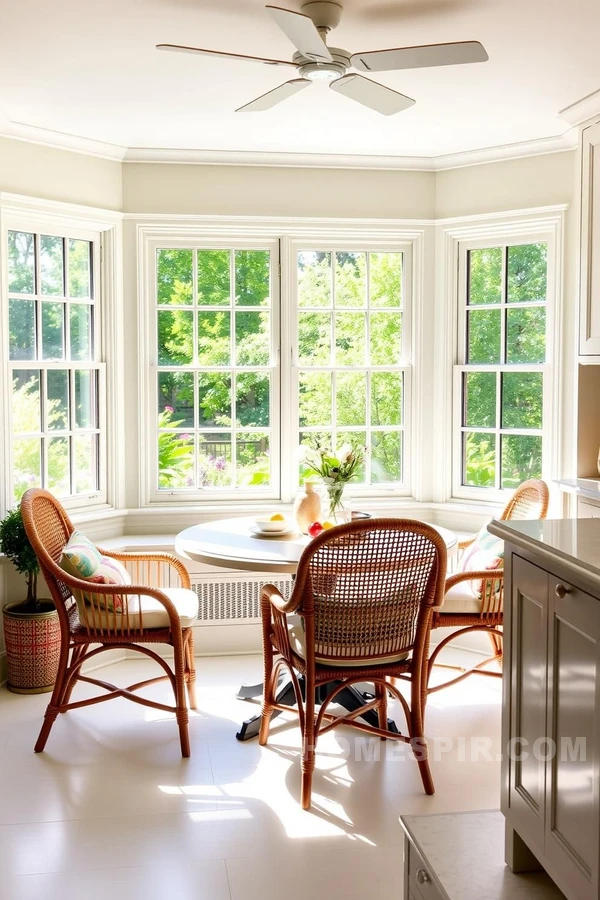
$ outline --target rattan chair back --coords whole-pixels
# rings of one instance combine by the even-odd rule
[[[430,619],[429,610],[442,600],[446,567],[446,546],[440,534],[430,526],[410,520],[394,519],[371,519],[347,524],[320,535],[307,547],[300,559],[294,593],[301,600],[296,612],[304,617],[308,666],[315,654],[322,660],[361,664],[362,659],[377,660],[383,664],[403,653],[408,653],[427,639]]]
[[[500,516],[500,520],[533,520],[546,518],[549,502],[549,488],[542,479],[530,479],[519,485]]]

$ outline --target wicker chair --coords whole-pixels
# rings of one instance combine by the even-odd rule
[[[273,710],[297,710],[277,703],[275,697],[281,668],[288,668],[294,686],[302,735],[302,807],[310,808],[317,737],[343,723],[377,735],[410,743],[417,759],[425,791],[429,794],[435,793],[421,724],[426,693],[426,672],[432,609],[442,601],[446,563],[446,547],[439,533],[426,524],[402,519],[374,519],[350,523],[322,533],[307,546],[300,560],[293,592],[287,602],[272,584],[263,588],[261,604],[264,660],[264,694],[259,742],[266,745]],[[375,694],[362,707],[340,717],[328,714],[328,707],[345,687],[366,681],[375,685]],[[387,730],[387,691],[399,700],[407,719],[408,737]],[[392,679],[408,680],[412,688],[410,708]],[[373,709],[378,709],[378,727],[357,722],[356,718]],[[315,688],[326,694],[317,714],[315,707]],[[302,618],[292,627],[287,616],[293,613]],[[298,672],[305,678],[304,702]]]
[[[457,666],[444,665],[445,668],[457,670],[460,674],[447,681],[427,688],[428,695],[454,684],[475,673],[501,678],[501,671],[485,669],[492,662],[502,663],[502,640],[504,572],[502,568],[477,571],[462,571],[447,577],[443,605],[433,613],[433,628],[457,628],[434,648],[429,660],[428,680],[439,655],[445,647],[459,637],[470,632],[483,631],[489,634],[493,650],[492,655],[469,669]],[[547,514],[549,499],[549,489],[543,480],[532,479],[520,484],[499,518],[505,520],[544,519]],[[472,581],[481,581],[481,598],[468,589]],[[459,548],[462,552],[473,543],[474,537],[459,543]]]
[[[187,570],[174,556],[156,553],[116,553],[98,548],[103,555],[119,560],[126,566],[135,584],[130,585],[96,584],[70,576],[58,565],[62,552],[74,529],[63,507],[50,493],[41,489],[30,489],[24,494],[21,504],[23,522],[58,611],[61,633],[61,647],[58,675],[34,752],[43,751],[51,729],[59,713],[119,697],[124,697],[149,707],[175,713],[179,729],[182,757],[190,757],[186,684],[191,708],[196,709],[192,622],[197,614],[197,599],[190,588]],[[122,688],[103,680],[81,675],[81,665],[103,652],[117,647],[140,652],[156,661],[166,674]],[[137,690],[163,680],[170,680],[175,696],[175,705],[171,706],[136,695]],[[70,703],[72,691],[77,681],[95,685],[109,693]],[[154,651],[143,644],[169,643],[174,649],[174,669]],[[80,611],[73,595],[85,593],[85,616],[80,621]],[[166,586],[159,589],[145,586],[151,580]],[[107,612],[107,600],[115,598],[112,611]],[[123,607],[119,614],[115,610],[120,602]]]

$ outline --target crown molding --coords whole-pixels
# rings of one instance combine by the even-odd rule
[[[276,167],[361,169],[403,171],[425,171],[434,172],[572,150],[577,144],[577,131],[573,127],[559,135],[527,141],[430,157],[406,156],[247,151],[127,147],[84,137],[50,130],[27,124],[12,121],[0,123],[0,136],[30,143],[126,163]],[[600,113],[600,92],[597,91],[598,103]]]
[[[572,126],[578,126],[595,116],[600,115],[600,88],[566,107],[559,112],[559,116],[565,121]]]
[[[22,141],[61,150],[65,150],[116,161],[122,161],[128,148],[116,144],[66,133],[51,130],[21,122],[5,121],[0,124],[0,137]]]
[[[371,155],[287,153],[277,152],[198,150],[143,148],[130,148],[125,152],[124,163],[147,163],[279,167],[337,168],[415,171],[438,171],[544,154],[567,151],[575,148],[578,136],[569,129],[565,134],[530,141],[431,157],[375,156]]]

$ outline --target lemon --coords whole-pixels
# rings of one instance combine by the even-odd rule
[[[270,518],[270,522],[284,521],[285,518],[283,514],[278,513],[274,513]]]
[[[334,523],[330,521],[325,521],[323,524],[323,529],[329,529],[333,527],[334,527]]]

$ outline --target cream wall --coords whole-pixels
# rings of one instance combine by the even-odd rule
[[[0,191],[120,211],[122,204],[122,162],[0,137]]]
[[[123,167],[123,210],[128,213],[185,214],[217,215],[380,218],[433,218],[435,211],[435,172],[354,169],[195,165],[179,164],[125,163]]]

